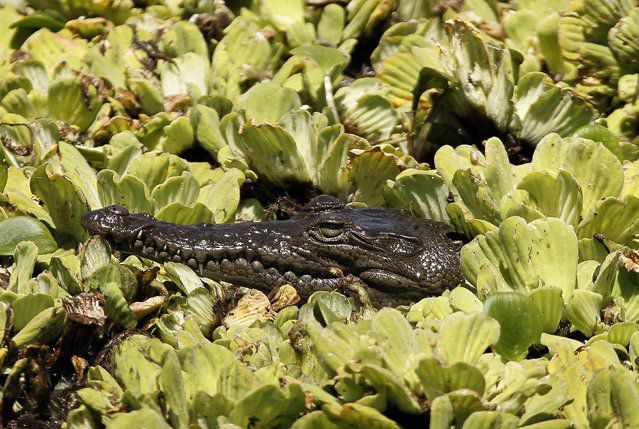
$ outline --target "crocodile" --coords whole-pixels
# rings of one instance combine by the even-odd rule
[[[375,307],[407,304],[429,296],[439,295],[463,282],[459,251],[461,245],[448,225],[430,220],[415,218],[403,210],[349,206],[332,196],[322,195],[314,198],[289,219],[229,224],[210,224],[180,225],[159,221],[149,214],[132,214],[124,207],[115,205],[88,212],[82,218],[83,227],[92,234],[102,236],[114,249],[162,263],[170,261],[186,264],[204,277],[260,290],[268,293],[285,284],[293,285],[303,300],[316,291],[343,290],[345,281],[355,281],[364,285]]]

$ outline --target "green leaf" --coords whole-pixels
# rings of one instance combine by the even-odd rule
[[[131,329],[135,327],[137,323],[137,319],[135,315],[129,307],[121,289],[117,283],[113,282],[108,282],[100,288],[105,297],[104,311],[107,317],[113,320],[118,327],[125,329]]]
[[[243,398],[250,392],[259,387],[258,381],[253,372],[235,358],[234,353],[222,346],[215,344],[204,344],[199,346],[184,348],[177,351],[182,368],[185,385],[190,386],[190,391],[194,392],[201,391],[213,395],[220,393],[230,400],[235,401]]]
[[[191,52],[205,58],[209,57],[207,45],[202,33],[198,27],[194,23],[187,21],[179,21],[167,27],[167,31],[162,34],[161,43],[161,48],[163,52],[170,56],[175,57]]]
[[[110,263],[111,255],[110,249],[107,243],[99,236],[92,236],[81,249],[81,266],[80,264],[82,278],[86,280],[101,267]]]
[[[588,412],[589,422],[595,427],[604,427],[607,423],[614,421],[625,427],[633,427],[639,424],[639,413],[632,405],[634,400],[639,397],[639,393],[634,376],[630,371],[622,368],[615,368],[610,370],[605,369],[596,373],[588,385],[587,397],[588,401]]]
[[[483,304],[479,298],[472,292],[464,286],[459,286],[450,291],[449,298],[451,307],[468,313],[483,310]]]
[[[517,187],[528,193],[535,208],[548,217],[556,217],[576,228],[581,218],[582,206],[582,192],[574,177],[570,173],[565,170],[560,170],[556,177],[549,173],[545,172],[533,172],[524,177],[519,183]]]
[[[107,42],[104,47],[92,46],[86,53],[85,60],[92,74],[101,77],[110,81],[114,88],[126,88],[125,80],[127,67],[141,67],[142,65],[132,53],[131,45],[133,37],[133,29],[128,26],[118,26],[109,32],[106,38]]]
[[[372,142],[382,142],[390,137],[398,121],[398,115],[384,91],[380,90],[379,83],[375,78],[362,78],[356,80],[353,84],[339,89],[335,94],[335,102],[338,108],[341,121],[347,131],[361,136]]]
[[[116,413],[111,416],[106,427],[110,429],[127,429],[133,427],[161,429],[171,429],[172,427],[164,419],[160,413],[150,408],[143,408],[138,410],[134,410],[126,413]]]
[[[413,169],[408,169],[398,174],[394,180],[388,180],[382,191],[384,198],[388,204],[394,207],[406,209],[417,216],[442,222],[449,223],[449,217],[446,211],[450,194],[450,188],[438,174],[434,171],[428,171]]]
[[[458,170],[453,176],[452,183],[459,192],[461,198],[472,214],[477,219],[482,219],[495,225],[499,225],[502,219],[498,209],[497,203],[486,181],[476,176],[469,170]]]
[[[389,369],[399,376],[404,376],[414,363],[413,359],[409,358],[417,352],[417,347],[411,326],[403,315],[398,311],[394,309],[383,309],[373,316],[371,323],[370,336],[374,338],[381,349],[383,359]]]
[[[153,212],[153,207],[148,188],[144,182],[135,176],[130,175],[126,175],[120,178],[118,174],[112,170],[103,170],[98,173],[97,179],[99,196],[102,206],[107,206],[116,204],[124,206],[132,213],[149,213]]]
[[[623,153],[616,136],[607,128],[601,125],[595,124],[590,125],[587,125],[580,128],[572,135],[576,137],[580,137],[602,143],[612,153],[623,163]]]
[[[338,422],[338,427],[347,427],[360,428],[365,427],[379,429],[400,429],[400,427],[395,421],[390,419],[374,408],[356,403],[349,403],[340,407],[328,405],[323,408],[324,412],[328,414],[331,420]]]
[[[502,142],[497,138],[489,138],[485,143],[486,167],[484,173],[487,184],[491,191],[496,202],[501,201],[502,197],[515,188],[515,180],[513,168],[510,164],[506,150]]]
[[[543,332],[548,333],[555,333],[563,315],[564,307],[564,302],[561,289],[554,287],[543,287],[532,290],[529,296],[536,306],[540,314]]]
[[[128,301],[132,301],[136,294],[137,290],[137,281],[135,276],[131,270],[126,265],[109,263],[100,266],[87,277],[84,283],[84,289],[88,292],[92,290],[100,290],[109,283],[115,284],[121,295]]]
[[[25,241],[20,243],[15,247],[13,268],[8,285],[8,289],[19,294],[27,294],[32,292],[29,284],[35,265],[38,253],[38,249],[34,243],[29,241]]]
[[[372,386],[379,392],[384,392],[388,398],[388,402],[396,407],[403,412],[413,414],[421,412],[421,407],[415,394],[409,389],[401,376],[389,370],[376,365],[363,365],[359,371]],[[364,398],[358,402],[364,404]]]
[[[26,216],[15,216],[0,221],[0,255],[11,255],[18,244],[24,241],[29,241],[34,243],[38,249],[38,254],[42,254],[51,253],[57,249],[57,244],[44,224],[36,219]]]
[[[258,79],[265,73],[272,73],[275,64],[281,56],[277,51],[277,47],[256,24],[242,17],[237,17],[225,31],[225,35],[213,52],[211,81],[214,88],[221,94],[230,98],[234,98],[242,92],[240,85],[248,79]],[[280,116],[271,122],[276,122]],[[260,85],[253,85],[252,89]]]
[[[332,81],[339,77],[349,62],[350,56],[341,50],[321,45],[314,45],[300,46],[291,50],[291,54],[301,57],[310,58],[316,62],[325,76],[330,76]],[[329,6],[324,8],[324,13],[328,9],[335,9]],[[330,35],[333,37],[339,37],[339,35]],[[340,6],[338,8],[343,10]]]
[[[96,174],[93,168],[91,168],[87,161],[75,147],[65,142],[58,142],[58,150],[49,153],[50,156],[57,155],[58,158],[66,177],[73,182],[74,185],[81,190],[91,210],[96,209],[100,207],[97,185]]]
[[[180,176],[176,176],[170,177],[161,184],[156,186],[151,193],[151,198],[153,202],[155,212],[159,211],[166,206],[172,203],[178,202],[190,207],[197,201],[200,189],[199,184],[192,174],[186,171]]]
[[[472,106],[494,121],[498,129],[505,130],[511,118],[513,110],[512,98],[514,85],[514,62],[511,57],[509,50],[480,37],[480,33],[464,20],[456,20],[449,23],[446,28],[450,45],[451,67],[453,73],[459,82],[459,89]]]
[[[600,234],[607,239],[622,245],[627,245],[635,248],[639,247],[635,242],[636,240],[635,236],[639,231],[639,219],[636,215],[639,209],[639,197],[635,196],[629,196],[623,199],[611,197],[605,198],[597,202],[579,225],[578,233],[580,238],[593,238],[596,234]]]
[[[90,209],[81,190],[76,187],[67,177],[56,174],[50,174],[47,170],[47,165],[45,164],[37,168],[34,172],[30,180],[31,191],[45,202],[54,224],[57,230],[67,233],[78,241],[83,241],[87,235],[80,223],[81,216]]]
[[[450,365],[460,362],[474,365],[479,358],[488,347],[496,343],[500,337],[500,323],[484,314],[480,313],[474,313],[466,314],[459,312],[449,315],[442,323],[437,348],[438,353],[442,353],[440,360]]]
[[[198,275],[189,267],[183,264],[168,262],[163,265],[170,279],[187,295],[203,286],[203,284]]]
[[[592,336],[598,329],[598,325],[601,321],[600,317],[600,313],[603,301],[602,296],[597,293],[586,290],[579,289],[574,291],[567,303],[566,310],[566,317],[573,325],[577,329],[587,336]]]
[[[12,339],[16,347],[20,347],[37,342],[46,343],[57,337],[63,330],[66,320],[66,312],[59,306],[47,308],[39,313],[28,322]]]
[[[579,128],[589,123],[594,118],[594,112],[584,100],[571,91],[555,85],[548,76],[540,72],[531,72],[522,77],[518,82],[513,97],[516,115],[521,125],[512,124],[511,127],[518,128],[517,133],[521,139],[536,144],[551,133],[556,133],[562,136],[572,135]]]
[[[469,416],[464,422],[462,429],[489,429],[493,428],[506,429],[514,429],[518,427],[523,427],[518,425],[518,417],[509,413],[498,411],[476,411]],[[549,427],[546,429],[562,429],[562,426],[557,426],[555,427]]]
[[[198,201],[208,208],[213,214],[213,221],[216,223],[224,223],[232,219],[240,203],[240,188],[246,179],[244,175],[239,169],[231,168],[217,181],[213,184],[202,187],[199,192]]]
[[[291,181],[299,183],[305,183],[310,181],[310,176],[305,161],[297,148],[296,142],[290,134],[278,125],[246,123],[243,131],[244,145],[241,149],[249,161],[252,169],[265,179],[275,185],[284,186]],[[263,105],[267,104],[262,101]]]
[[[8,168],[0,159],[0,193],[3,192],[8,178]]]
[[[146,184],[150,191],[170,177],[179,176],[185,171],[188,171],[188,165],[186,161],[173,154],[154,152],[147,152],[132,162],[129,167],[127,174],[136,177]]]
[[[237,100],[236,108],[246,110],[247,118],[251,119],[259,124],[275,124],[287,113],[294,109],[298,109],[302,104],[298,95],[294,90],[280,86],[274,83],[258,83],[250,88],[247,92],[240,96]]]
[[[83,86],[79,79],[66,77],[54,80],[51,84],[48,95],[48,110],[53,117],[66,123],[71,125],[75,125],[82,131],[86,130],[94,120],[102,104],[98,97],[96,87],[89,85]]]
[[[46,309],[54,306],[54,301],[51,296],[43,294],[29,294],[31,295],[20,296],[10,304],[13,311],[13,325],[14,329],[19,330],[23,329],[35,316]]]
[[[305,397],[303,392],[298,384],[289,384],[284,388],[279,388],[279,386],[267,385],[263,385],[248,395],[238,402],[228,416],[230,421],[241,427],[247,427],[252,425],[251,421],[259,421],[261,427],[289,427],[303,410]]]
[[[158,377],[158,384],[163,394],[169,414],[169,420],[173,428],[186,428],[188,424],[188,404],[179,361],[175,355],[167,353],[167,358],[162,368]]]
[[[539,342],[543,327],[539,310],[532,300],[522,293],[512,292],[504,292],[491,295],[486,302],[484,308],[484,313],[498,321],[500,325],[500,335],[498,343],[494,345],[495,351],[508,360],[521,360],[527,355],[529,346]]]
[[[486,265],[491,265],[507,285],[517,291],[526,292],[530,285],[540,282],[545,285],[559,287],[562,291],[565,299],[569,297],[576,284],[576,272],[578,260],[578,252],[577,239],[573,229],[560,220],[553,218],[539,219],[528,224],[520,217],[510,217],[501,223],[498,231],[491,231],[482,236],[478,236],[470,243],[462,248],[461,255],[463,273],[468,281],[476,286],[479,273]],[[563,258],[556,258],[559,253]]]
[[[188,207],[183,204],[178,202],[169,204],[156,213],[156,219],[165,222],[189,225],[205,222],[209,222],[212,220],[213,214],[207,207],[200,203],[196,203],[193,207]]]
[[[161,147],[166,153],[179,154],[187,150],[193,146],[194,142],[194,131],[189,118],[183,116],[176,119],[164,128],[164,135],[161,141]]]
[[[617,196],[621,192],[624,181],[623,169],[620,162],[603,144],[576,137],[561,138],[555,134],[550,134],[540,141],[533,156],[532,166],[535,171],[550,171],[558,175],[561,169],[565,170],[571,174],[580,186],[583,194],[583,209],[586,213],[599,200],[608,196]]]
[[[79,38],[72,38],[63,32],[55,33],[47,29],[42,29],[32,34],[23,44],[21,48],[30,54],[33,59],[41,62],[51,77],[55,75],[55,70],[59,70],[63,64],[69,68],[75,70],[81,70],[83,67],[82,59],[87,51],[87,41]],[[67,105],[68,110],[75,107]],[[82,108],[79,106],[74,106],[77,108]],[[68,80],[71,78],[64,78]]]
[[[376,146],[369,150],[353,149],[350,153],[350,163],[353,169],[352,174],[353,180],[357,188],[353,199],[371,206],[378,206],[384,204],[384,199],[381,192],[387,180],[391,179],[396,177],[404,166],[404,164],[395,154],[386,152],[381,146]]]
[[[419,365],[415,370],[421,382],[424,393],[431,402],[437,397],[450,392],[461,389],[469,389],[483,395],[485,387],[484,375],[475,367],[463,362],[457,362],[449,367],[445,367],[435,359],[431,358],[427,358],[420,361]]]
[[[639,274],[637,264],[637,251],[620,251],[618,263],[612,263],[613,266],[605,273],[603,264],[599,277],[602,277],[604,273],[609,275],[609,279],[603,279],[604,282],[608,283],[607,287],[613,287],[612,291],[613,299],[620,303],[623,311],[620,319],[630,322],[636,322],[639,318],[639,292],[635,286],[639,280]],[[615,270],[617,273],[616,283],[614,280]]]
[[[215,292],[209,292],[206,288],[200,287],[192,291],[187,298],[187,305],[193,317],[196,319],[198,326],[204,335],[208,337],[211,332],[219,323],[221,318],[220,305],[221,297]]]
[[[330,127],[323,130],[318,136],[317,141],[318,148],[315,158],[321,160],[320,164],[316,167],[316,182],[323,191],[330,194],[346,197],[351,191],[353,186],[352,182],[353,176],[352,166],[348,164],[349,155],[353,149],[366,149],[370,147],[365,140],[354,135],[341,132],[334,128]]]
[[[3,193],[8,197],[9,201],[19,209],[34,216],[39,220],[49,225],[53,225],[53,222],[47,210],[38,203],[37,199],[30,190],[30,180],[22,170],[11,166],[8,170],[8,179]]]
[[[353,306],[349,299],[337,292],[317,291],[310,296],[307,303],[312,307],[315,318],[323,324],[328,325],[334,321],[339,320],[345,322],[351,319],[353,311]],[[304,320],[304,316],[300,316],[300,320]],[[308,307],[304,306],[301,313]]]
[[[207,93],[210,69],[210,65],[207,56],[202,56],[192,52],[188,52],[170,61],[161,60],[158,64],[158,69],[160,73],[161,86],[164,97],[169,97],[189,94],[189,90],[192,88],[196,90],[198,95],[203,95]]]
[[[309,335],[313,341],[314,352],[322,366],[331,374],[336,374],[343,368],[345,364],[353,360],[356,352],[356,344],[353,340],[357,340],[356,335],[350,328],[337,322],[336,322],[323,329],[311,329]]]
[[[218,112],[214,109],[205,105],[197,104],[192,111],[191,118],[195,123],[194,127],[196,140],[201,146],[214,156],[216,156],[219,150],[227,145],[225,140],[220,131],[220,120]]]
[[[628,346],[631,337],[637,332],[639,328],[637,324],[632,322],[618,322],[613,325],[610,329],[608,337],[608,340],[612,343],[620,344],[624,347]]]
[[[120,175],[124,175],[132,162],[141,155],[143,146],[131,131],[124,131],[116,134],[112,137],[105,149],[108,157],[107,162],[107,168],[115,171]]]
[[[164,100],[159,88],[150,81],[146,79],[140,79],[131,78],[127,82],[129,88],[135,95],[140,104],[140,106],[143,112],[149,115],[154,115],[164,111]]]
[[[326,414],[321,411],[313,411],[309,413],[304,415],[295,421],[291,427],[293,429],[340,429],[340,426],[337,424],[332,422]]]
[[[345,20],[345,13],[344,8],[337,4],[329,4],[323,8],[321,17],[317,27],[317,36],[319,41],[324,44],[331,46],[337,46],[341,40],[341,36]]]
[[[49,268],[51,272],[66,291],[73,295],[79,294],[83,291],[81,283],[82,281],[81,277],[80,260],[74,255],[67,255],[69,256],[52,257]]]

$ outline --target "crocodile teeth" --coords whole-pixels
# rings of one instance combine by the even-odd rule
[[[280,272],[275,268],[273,268],[271,267],[266,270],[267,273],[274,276],[280,276]]]
[[[184,260],[188,260],[193,258],[194,257],[194,253],[192,249],[182,249],[182,250],[181,254]]]
[[[252,249],[247,249],[245,252],[245,257],[247,261],[251,261],[256,258],[257,253]]]
[[[249,266],[248,262],[244,259],[243,258],[239,258],[234,262],[235,264],[238,268],[246,268]]]
[[[143,230],[140,230],[137,235],[136,239],[138,240],[142,240],[143,234]]]
[[[205,251],[201,250],[196,250],[195,253],[195,258],[199,263],[203,263],[206,261],[207,257],[207,255]]]
[[[292,272],[290,271],[288,271],[284,273],[283,277],[288,281],[293,281],[297,280],[297,276]]]
[[[202,276],[204,271],[204,264],[202,262],[198,262],[198,267],[199,275]]]

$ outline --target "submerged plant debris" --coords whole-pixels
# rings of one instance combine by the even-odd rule
[[[13,428],[364,428],[639,428],[639,0],[344,0],[2,0],[0,18],[0,427]],[[255,221],[293,214],[296,208],[322,192],[359,205],[394,207],[453,226],[466,243],[460,251],[465,284],[408,306],[372,310],[364,297],[319,291],[304,303],[289,286],[269,296],[201,278],[186,265],[171,262],[164,265],[113,251],[100,237],[90,237],[79,222],[85,212],[114,204],[179,224]]]

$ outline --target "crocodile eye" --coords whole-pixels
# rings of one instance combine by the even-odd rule
[[[332,222],[325,222],[319,225],[319,230],[324,237],[329,238],[334,238],[340,236],[344,231],[344,225],[343,223],[331,221]]]

